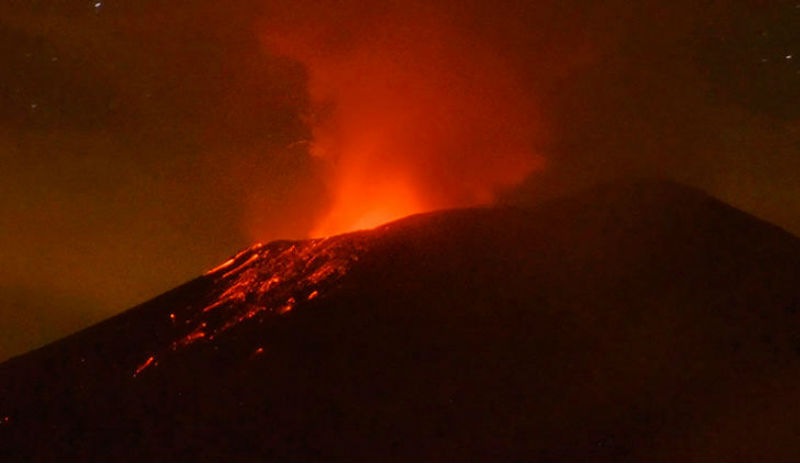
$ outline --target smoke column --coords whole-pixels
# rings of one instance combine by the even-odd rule
[[[489,204],[499,190],[513,186],[544,164],[534,149],[540,141],[539,119],[527,88],[497,48],[467,27],[469,15],[459,14],[460,3],[444,7],[442,2],[337,2],[297,1],[272,4],[259,32],[267,51],[297,60],[307,68],[309,95],[314,106],[308,120],[313,134],[309,152],[321,162],[330,201],[311,232],[311,236],[322,236],[373,226],[414,213],[443,208]]]

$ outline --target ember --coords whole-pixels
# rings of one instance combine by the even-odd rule
[[[251,321],[260,323],[269,317],[286,315],[334,287],[339,278],[346,274],[353,263],[357,261],[362,248],[363,236],[355,235],[318,239],[299,242],[278,241],[266,245],[258,244],[238,254],[204,276],[215,280],[214,291],[196,303],[169,313],[170,326],[175,332],[174,339],[157,354],[162,360],[199,342],[213,343],[228,331]],[[146,361],[136,368],[134,377],[155,363],[155,356],[150,356]]]
[[[133,374],[133,377],[137,377],[139,375],[146,369],[149,367],[157,364],[154,356],[151,356],[147,358],[148,359],[136,368]]]

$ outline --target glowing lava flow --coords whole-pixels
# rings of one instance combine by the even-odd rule
[[[359,258],[365,237],[359,233],[297,242],[277,241],[266,245],[258,244],[241,252],[221,265],[203,275],[214,282],[210,293],[187,307],[177,308],[165,316],[165,323],[169,323],[175,331],[175,338],[159,352],[150,354],[134,369],[133,376],[137,377],[149,368],[158,365],[158,360],[200,342],[213,342],[217,337],[247,322],[262,322],[271,317],[280,317],[293,311],[296,307],[322,296],[331,289]]]

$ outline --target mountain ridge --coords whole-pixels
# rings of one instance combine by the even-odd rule
[[[275,242],[246,249],[224,265],[135,308],[49,346],[0,364],[0,418],[9,417],[0,427],[0,456],[4,459],[69,457],[92,460],[424,458],[429,459],[682,459],[760,456],[789,457],[800,454],[792,434],[796,393],[787,386],[800,382],[796,369],[800,360],[800,239],[696,190],[665,182],[635,182],[602,187],[532,208],[479,208],[421,214],[370,230],[319,240]],[[30,436],[50,434],[46,445]]]

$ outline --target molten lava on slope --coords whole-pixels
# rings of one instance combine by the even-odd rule
[[[483,208],[424,214],[369,231],[300,242],[281,241],[249,248],[210,272],[122,314],[58,342],[0,364],[0,461],[336,461],[343,460],[584,461],[798,460],[800,417],[800,311],[800,239],[692,189],[661,183],[611,185],[528,209]]]
[[[227,331],[247,321],[259,323],[269,318],[286,314],[299,305],[325,294],[348,270],[352,264],[358,260],[366,235],[362,233],[343,235],[297,242],[277,241],[265,245],[259,243],[241,252],[221,265],[209,271],[204,277],[213,280],[213,290],[197,304],[191,304],[174,310],[168,314],[168,321],[176,331],[174,340],[161,351],[148,356],[134,371],[133,376],[138,376],[148,368],[158,364],[158,359],[202,341],[210,342]]]

